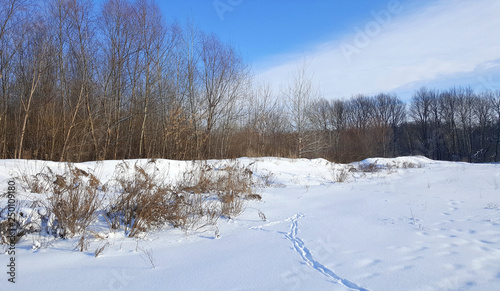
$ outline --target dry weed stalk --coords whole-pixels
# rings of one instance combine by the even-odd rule
[[[133,237],[139,233],[147,231],[154,227],[158,227],[167,222],[172,211],[176,204],[171,187],[167,186],[160,182],[156,174],[150,174],[151,167],[155,164],[151,161],[143,167],[136,163],[133,168],[133,173],[132,177],[126,176],[131,169],[125,161],[116,167],[122,174],[118,174],[115,179],[120,188],[120,193],[116,199],[110,206],[107,215],[111,221],[114,228],[123,225],[128,236]]]
[[[254,193],[253,173],[249,167],[244,167],[235,162],[229,165],[218,167],[210,165],[206,162],[195,164],[192,170],[185,172],[175,188],[166,182],[156,166],[156,160],[149,160],[146,164],[141,165],[141,160],[132,165],[124,161],[117,165],[115,173],[111,181],[104,186],[94,174],[67,163],[62,173],[56,173],[46,166],[40,174],[22,176],[24,185],[32,191],[39,191],[46,194],[45,202],[35,203],[31,206],[32,214],[43,209],[43,216],[39,215],[40,224],[35,231],[40,231],[45,228],[47,233],[63,238],[81,235],[76,247],[80,251],[88,250],[88,235],[102,239],[97,232],[93,234],[89,227],[102,213],[101,220],[107,222],[110,229],[123,229],[128,237],[136,237],[140,234],[168,225],[188,231],[197,231],[206,227],[216,227],[219,217],[233,218],[245,211],[247,200],[262,200],[261,196]],[[103,247],[95,250],[96,257],[102,252]],[[260,218],[265,216],[259,211]],[[4,225],[0,224],[0,231]]]
[[[47,199],[49,201],[48,210],[55,216],[55,225],[51,226],[53,231],[58,235],[63,238],[75,235],[86,231],[88,227],[96,217],[96,212],[99,208],[103,199],[100,195],[98,188],[100,181],[92,174],[90,174],[68,163],[66,164],[65,175],[54,175],[51,171],[53,182],[51,186],[52,196]]]
[[[50,167],[46,167],[40,172],[35,174],[21,173],[20,177],[23,187],[33,193],[42,193],[46,195],[45,202],[37,200],[32,203],[31,208],[31,216],[35,213],[39,213],[38,207],[43,205],[44,215],[39,215],[47,232],[59,237],[64,238],[70,237],[86,231],[86,230],[96,217],[96,212],[101,206],[103,199],[98,189],[101,184],[98,178],[93,174],[78,168],[70,163],[64,163],[64,173],[60,175],[55,173]],[[38,230],[41,231],[42,225],[38,225]]]

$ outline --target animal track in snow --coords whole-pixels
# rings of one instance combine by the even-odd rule
[[[328,278],[335,283],[342,285],[352,290],[367,291],[367,289],[361,287],[345,278],[342,278],[333,271],[322,264],[315,259],[309,249],[305,245],[303,241],[297,236],[298,232],[298,219],[304,216],[303,214],[297,214],[290,218],[292,224],[289,233],[284,236],[292,242],[295,250],[301,257],[305,264],[313,268]]]
[[[293,243],[293,248],[300,256],[306,265],[311,267],[326,277],[330,282],[341,285],[351,290],[364,291],[368,291],[368,289],[364,288],[349,280],[341,277],[333,271],[315,259],[310,250],[306,247],[304,241],[297,236],[298,232],[298,219],[304,217],[302,213],[298,213],[293,216],[281,221],[270,222],[261,226],[252,227],[249,229],[278,233],[285,236],[284,237]],[[280,231],[275,231],[264,229],[264,227],[273,226],[287,221],[291,221],[290,231],[287,233]]]

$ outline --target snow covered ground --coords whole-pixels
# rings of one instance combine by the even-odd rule
[[[187,234],[178,229],[166,229],[150,233],[144,238],[125,238],[123,232],[104,231],[108,238],[89,242],[88,251],[74,251],[78,238],[49,241],[35,235],[26,236],[16,246],[16,284],[7,282],[9,257],[5,246],[0,257],[0,290],[384,290],[500,290],[500,164],[477,164],[438,162],[419,157],[405,157],[393,159],[371,159],[348,165],[334,164],[321,159],[240,158],[239,162],[252,167],[254,176],[271,181],[271,187],[261,189],[262,201],[249,201],[245,213],[233,219],[219,219],[220,238],[216,239],[213,228]],[[57,163],[14,160],[0,160],[0,188],[7,191],[8,180],[23,171],[35,172],[47,165],[57,169]],[[81,163],[77,167],[92,169],[104,180],[109,179],[118,161]],[[190,162],[158,160],[157,165],[166,169],[167,176],[173,179],[188,167]],[[29,196],[16,181],[18,199]],[[94,250],[105,245],[104,252],[95,258]],[[267,221],[260,220],[258,210],[265,214]],[[7,199],[1,198],[0,203],[5,206]]]

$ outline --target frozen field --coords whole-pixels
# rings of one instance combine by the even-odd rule
[[[5,246],[0,256],[1,290],[379,290],[500,290],[500,164],[477,164],[438,162],[419,157],[405,157],[393,159],[371,159],[349,165],[335,164],[319,159],[240,158],[239,162],[252,168],[254,177],[267,180],[270,186],[256,190],[262,197],[262,201],[249,201],[243,214],[232,219],[218,219],[219,239],[212,227],[186,234],[183,230],[168,228],[153,232],[142,238],[126,238],[123,231],[99,230],[104,238],[88,241],[87,252],[74,251],[78,238],[53,240],[34,234],[23,237],[16,247],[16,284],[8,283],[7,266],[9,258]],[[8,180],[23,171],[34,172],[48,165],[56,169],[57,163],[14,160],[1,160],[0,165],[0,187],[6,192]],[[118,161],[76,164],[81,168],[94,171],[103,182],[109,178]],[[164,167],[167,179],[175,179],[191,162],[157,160],[157,167]],[[18,200],[29,201],[34,194],[23,191],[20,181],[16,183]],[[98,257],[94,256],[95,249],[107,245]],[[265,214],[266,221],[259,219],[259,210]],[[0,204],[5,207],[7,200],[1,197]]]

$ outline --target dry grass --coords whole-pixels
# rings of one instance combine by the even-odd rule
[[[349,165],[347,165],[340,168],[333,166],[331,169],[331,173],[334,181],[339,183],[343,183],[347,181],[352,174],[352,172],[356,170],[355,168]]]
[[[285,185],[276,181],[277,180],[275,174],[271,172],[266,173],[268,174],[261,175],[261,176],[259,180],[261,186],[267,188],[271,188],[269,187],[276,188],[283,188],[286,186]]]
[[[103,244],[99,246],[98,246],[94,252],[94,256],[97,257],[102,254],[104,250],[109,244],[108,242],[107,242]]]
[[[227,194],[221,197],[221,215],[230,219],[239,215],[244,211],[245,207],[245,201],[241,198],[231,194]]]
[[[422,165],[410,162],[405,161],[405,162],[402,163],[399,167],[404,169],[415,168],[422,168]]]
[[[366,173],[372,173],[379,172],[381,169],[381,167],[375,162],[371,163],[362,163],[358,165],[357,170],[358,171]]]
[[[106,214],[111,222],[113,228],[123,227],[128,236],[133,237],[140,233],[163,225],[170,220],[175,219],[176,209],[179,205],[180,200],[176,198],[170,186],[162,184],[158,176],[151,168],[154,168],[154,160],[142,167],[135,163],[132,170],[126,162],[121,163],[117,166],[118,174],[115,175],[115,179],[119,186],[119,195],[110,204]],[[131,170],[134,172],[130,177],[127,175]]]
[[[181,182],[178,187],[180,192],[186,192],[194,194],[206,193],[215,195],[220,203],[220,215],[229,218],[235,217],[239,215],[244,211],[247,199],[256,200],[260,200],[261,196],[252,192],[255,187],[253,176],[253,172],[250,167],[246,167],[233,160],[229,165],[223,165],[219,167],[212,166],[205,162],[195,166],[193,170],[186,172]]]
[[[56,174],[51,168],[46,167],[40,172],[35,174],[21,173],[19,179],[23,188],[32,193],[45,194],[45,199],[35,199],[30,206],[32,210],[29,215],[38,214],[40,223],[38,225],[30,225],[31,230],[40,231],[43,229],[57,237],[66,238],[85,232],[88,227],[96,218],[96,212],[101,206],[103,192],[98,190],[101,183],[98,178],[94,175],[76,167],[70,163],[66,162],[63,175]],[[39,207],[43,207],[45,215],[40,214]],[[30,221],[30,219],[24,219],[24,221]]]
[[[59,238],[66,238],[81,235],[74,249],[81,251],[88,250],[90,238],[100,238],[99,233],[94,232],[89,228],[99,221],[113,231],[124,231],[128,237],[135,237],[166,226],[182,229],[186,231],[196,231],[206,228],[217,229],[217,222],[222,217],[231,219],[239,215],[244,211],[249,200],[261,201],[262,197],[254,192],[255,186],[252,170],[233,161],[220,166],[212,166],[205,162],[194,162],[192,169],[184,173],[174,186],[165,182],[163,173],[158,171],[155,160],[149,160],[146,164],[122,162],[117,165],[113,177],[104,186],[94,174],[67,163],[61,172],[56,173],[48,167],[35,174],[21,174],[21,185],[32,193],[44,193],[39,197],[45,197],[30,206],[32,213],[44,213],[38,217],[40,222],[35,228],[23,222],[27,219],[18,221],[21,237],[30,230],[41,233],[43,232]],[[6,220],[0,220],[0,232],[4,237]],[[95,250],[96,257],[103,252],[105,245]],[[265,220],[265,215],[259,211],[259,216]]]
[[[156,268],[156,262],[152,253],[152,250],[147,250],[140,247],[137,248],[143,252],[145,256],[143,257],[142,255],[140,256],[144,261],[147,264],[151,265],[151,266],[153,269]]]
[[[95,221],[97,211],[100,207],[105,193],[98,190],[101,184],[98,178],[94,175],[76,167],[70,163],[65,163],[63,174],[56,174],[50,167],[44,167],[41,172],[35,174],[23,173],[18,177],[21,187],[30,192],[41,196],[33,196],[30,205],[26,205],[32,210],[28,213],[19,213],[18,218],[21,229],[28,233],[44,231],[57,237],[66,238],[79,234],[85,233],[90,224]]]
[[[62,238],[70,237],[86,231],[89,225],[93,222],[96,217],[96,211],[100,208],[102,200],[98,186],[102,183],[92,174],[90,174],[70,164],[66,164],[65,175],[55,175],[49,168],[49,173],[48,177],[54,182],[51,185],[51,196],[47,199],[48,203],[48,210],[55,218],[54,223],[48,226],[54,233]]]
[[[194,163],[193,168],[185,173],[175,187],[165,184],[162,176],[154,171],[155,161],[151,160],[144,166],[134,165],[133,168],[124,162],[118,165],[115,178],[120,190],[119,194],[110,205],[106,215],[112,227],[116,229],[123,227],[128,236],[133,237],[140,233],[167,225],[187,231],[199,229],[216,225],[220,217],[232,218],[241,214],[245,208],[246,199],[261,199],[260,195],[252,193],[252,172],[248,169],[235,164],[219,168],[215,168],[205,162]]]
[[[25,189],[26,190],[33,193],[43,193],[47,192],[50,188],[48,187],[50,186],[49,177],[44,173],[39,173],[32,175],[26,173],[22,173],[20,177],[24,185],[26,186]]]

